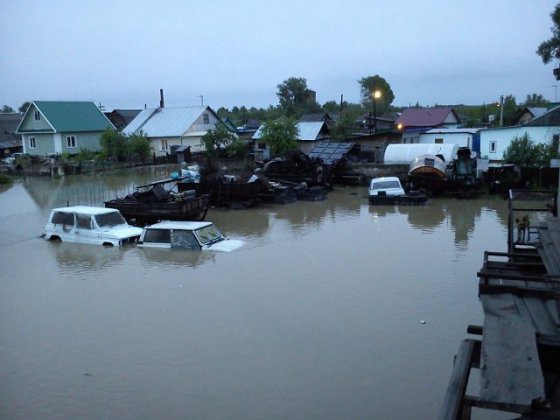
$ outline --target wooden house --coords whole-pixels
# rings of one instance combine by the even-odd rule
[[[113,125],[93,102],[36,101],[35,101],[30,104],[15,133],[22,135],[23,152],[30,155],[41,156],[66,153],[75,154],[83,150],[97,151],[101,149],[101,135],[107,128],[116,129]]]

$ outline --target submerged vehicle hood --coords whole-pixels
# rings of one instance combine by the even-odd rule
[[[138,227],[130,226],[122,225],[124,226],[118,226],[110,228],[104,228],[100,229],[102,232],[107,234],[107,236],[113,237],[119,239],[124,239],[136,236],[140,236],[143,230],[143,229]]]
[[[231,239],[227,239],[220,241],[208,246],[203,246],[201,250],[208,250],[220,252],[230,252],[242,246],[244,243],[243,241]]]

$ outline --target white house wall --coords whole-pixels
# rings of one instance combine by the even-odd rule
[[[459,147],[472,147],[472,134],[468,133],[424,133],[420,134],[418,143],[425,144],[431,144],[436,143],[436,139],[443,139],[443,144],[455,144]]]
[[[524,126],[522,127],[515,127],[499,129],[480,130],[480,157],[492,161],[498,161],[502,160],[505,152],[515,137],[523,137],[526,132],[534,144],[545,144],[550,145],[554,135],[560,135],[560,126]],[[491,143],[495,141],[495,150],[491,151]]]
[[[205,132],[211,129],[215,129],[218,120],[212,112],[206,111],[201,114],[187,130],[184,134],[185,136],[189,133],[196,132]],[[208,114],[208,124],[204,124],[204,114]]]

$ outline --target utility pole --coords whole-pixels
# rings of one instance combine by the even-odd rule
[[[499,126],[503,126],[503,111],[504,97],[505,96],[501,95],[500,100],[500,113]]]

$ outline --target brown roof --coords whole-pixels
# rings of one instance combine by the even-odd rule
[[[395,124],[401,124],[406,127],[437,127],[443,125],[445,120],[451,112],[454,115],[458,122],[460,122],[459,117],[451,107],[437,107],[435,108],[413,108],[405,109],[395,122]]]

